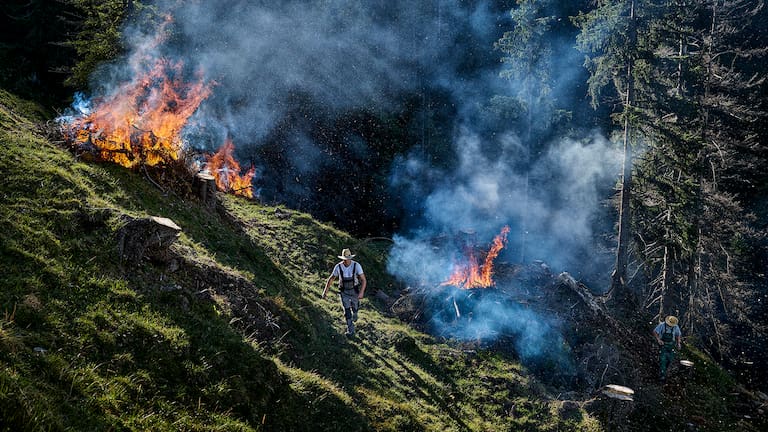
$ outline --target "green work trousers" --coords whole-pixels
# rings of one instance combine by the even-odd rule
[[[675,353],[674,350],[674,343],[665,343],[660,350],[660,378],[665,380],[668,369],[671,365],[674,360]]]

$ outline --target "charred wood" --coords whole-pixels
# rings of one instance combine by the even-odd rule
[[[568,289],[579,297],[595,319],[601,321],[610,322],[615,325],[616,324],[612,317],[609,315],[602,302],[589,291],[587,287],[577,281],[567,272],[559,273],[557,280],[560,285]]]

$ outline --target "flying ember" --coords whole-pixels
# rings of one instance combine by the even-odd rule
[[[213,83],[206,83],[200,78],[190,83],[183,81],[182,63],[161,58],[154,61],[147,72],[131,81],[121,85],[110,95],[94,101],[94,109],[66,121],[62,126],[67,141],[80,150],[93,152],[99,160],[110,161],[129,168],[142,165],[155,166],[179,160],[183,149],[181,131],[203,100],[210,96]]]
[[[218,189],[223,191],[250,198],[253,198],[252,185],[252,179],[255,174],[255,168],[251,167],[244,175],[240,175],[241,169],[239,164],[233,156],[234,150],[234,145],[231,139],[227,138],[225,142],[215,155],[210,156],[206,156],[206,168],[214,177]]]
[[[506,225],[502,230],[500,234],[495,237],[487,254],[481,266],[474,251],[470,248],[464,262],[454,264],[454,269],[450,276],[441,286],[451,285],[466,289],[479,288],[486,288],[496,285],[492,278],[493,272],[493,262],[505,246],[510,228]]]

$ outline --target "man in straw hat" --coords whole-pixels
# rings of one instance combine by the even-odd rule
[[[678,323],[678,318],[671,315],[665,318],[665,320],[657,325],[653,333],[656,340],[660,347],[660,378],[663,382],[666,378],[667,368],[671,365],[674,359],[674,348],[681,349],[681,332]]]
[[[339,279],[340,300],[343,308],[347,326],[347,330],[344,334],[350,337],[354,337],[355,329],[354,324],[357,320],[359,305],[359,300],[363,298],[367,283],[363,270],[361,265],[352,259],[354,256],[349,249],[343,249],[342,254],[337,257],[343,260],[335,265],[333,270],[326,282],[322,295],[325,299],[329,289],[334,280]]]

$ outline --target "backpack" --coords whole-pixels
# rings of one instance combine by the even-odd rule
[[[359,292],[359,287],[357,281],[356,273],[356,269],[357,263],[354,261],[352,261],[352,277],[345,277],[341,265],[342,263],[337,264],[339,272],[339,290],[343,292],[344,291],[354,290],[355,292]]]

